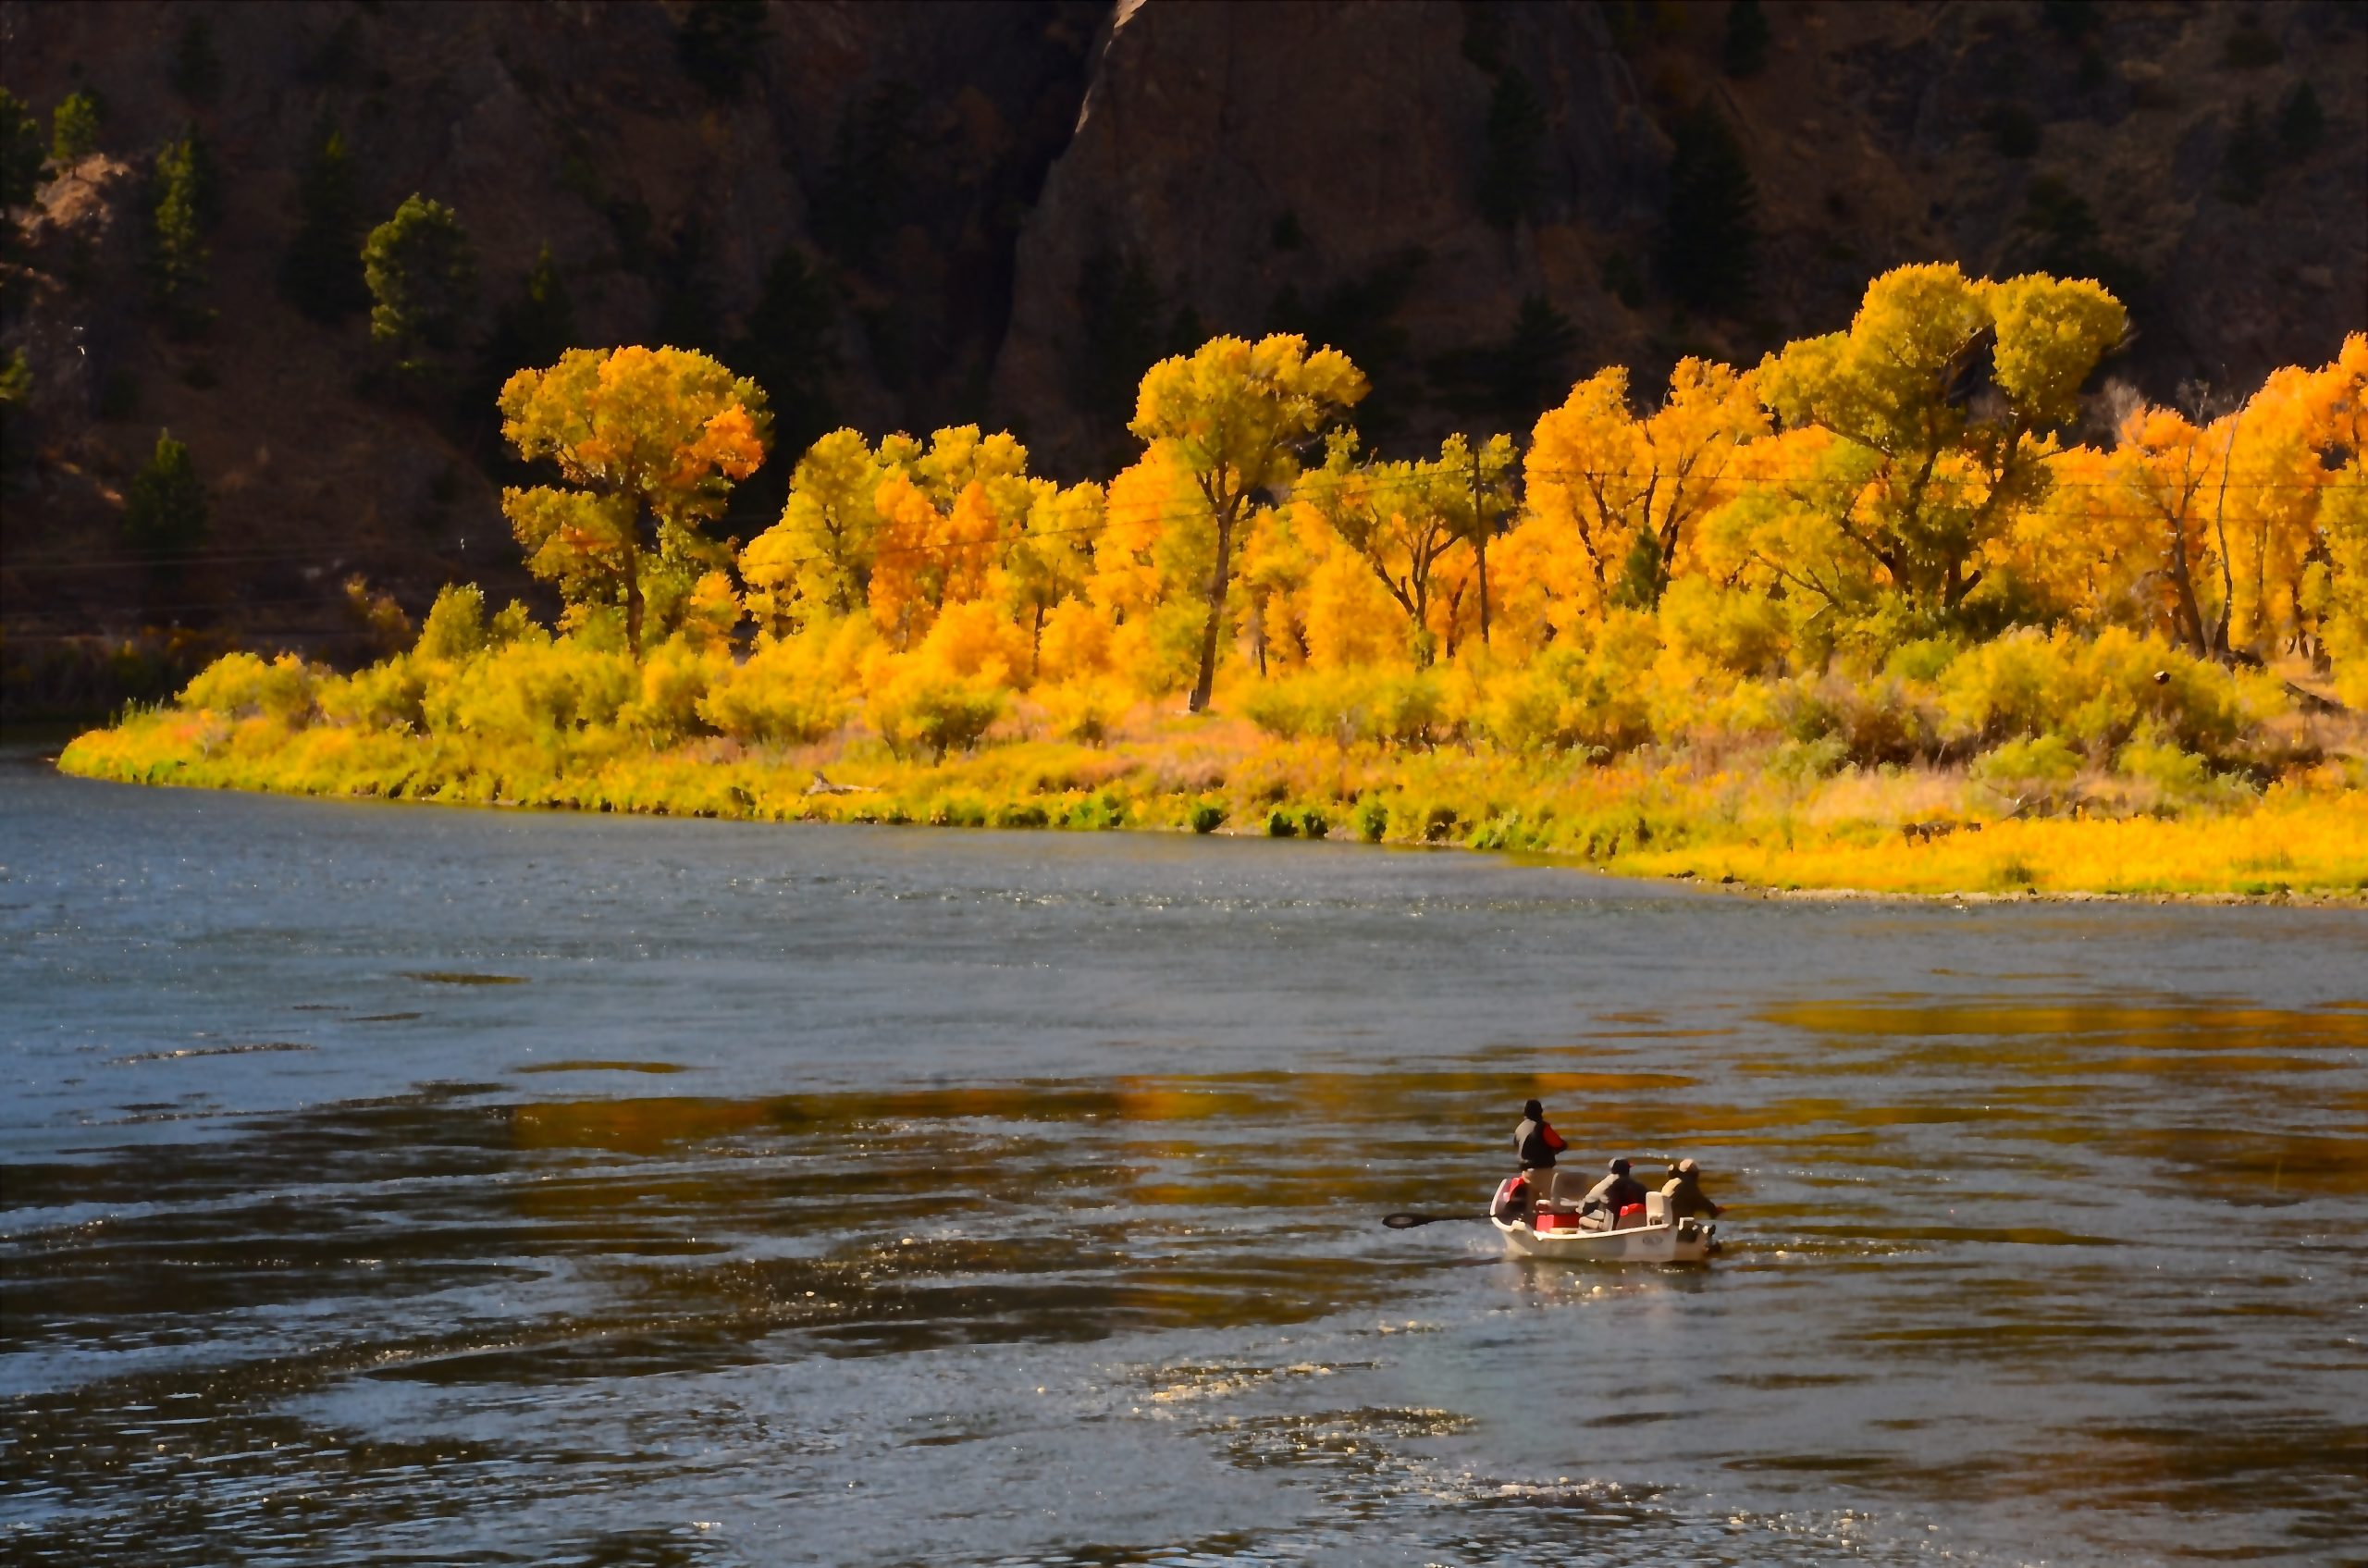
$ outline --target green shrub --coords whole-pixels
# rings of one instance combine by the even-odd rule
[[[1299,817],[1299,824],[1301,833],[1310,839],[1323,839],[1326,837],[1330,829],[1329,820],[1321,809],[1312,806],[1302,809]]]
[[[1355,815],[1356,831],[1364,843],[1373,844],[1381,842],[1386,835],[1389,814],[1386,803],[1376,796],[1367,796],[1359,803]]]
[[[1200,802],[1193,808],[1189,820],[1193,833],[1204,835],[1212,833],[1224,822],[1226,813],[1221,807],[1212,802]]]
[[[1971,770],[1973,777],[1985,782],[2003,784],[2028,781],[2053,784],[2068,781],[2078,773],[2083,760],[2066,742],[2053,735],[2007,742],[1976,760]]]
[[[1296,836],[1298,830],[1297,821],[1289,810],[1281,807],[1276,807],[1268,815],[1265,826],[1266,835],[1273,838],[1289,838]]]

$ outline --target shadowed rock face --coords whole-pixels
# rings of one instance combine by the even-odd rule
[[[500,447],[484,407],[501,367],[482,364],[438,407],[374,391],[364,321],[311,322],[278,296],[302,173],[324,123],[344,130],[369,221],[416,190],[454,206],[480,254],[482,334],[548,243],[565,278],[583,342],[687,342],[757,370],[793,423],[917,428],[976,418],[1019,429],[1043,468],[1072,477],[1124,462],[1133,384],[1150,360],[1213,331],[1300,330],[1349,350],[1377,385],[1360,424],[1385,449],[1410,450],[1459,425],[1525,429],[1536,408],[1474,397],[1452,358],[1512,343],[1524,300],[1568,318],[1560,382],[1620,361],[1647,387],[1684,352],[1751,359],[1784,337],[1841,327],[1871,273],[1909,259],[2101,274],[2129,296],[2137,340],[2108,371],[2161,398],[2191,378],[2239,393],[2276,363],[2324,361],[2368,313],[2368,37],[2355,9],[2317,4],[2100,6],[2058,28],[2036,6],[1771,5],[1765,68],[1740,80],[1721,70],[1724,6],[1008,0],[994,4],[776,6],[702,54],[684,38],[726,13],[685,6],[40,6],[0,3],[0,76],[42,118],[79,82],[107,101],[100,153],[14,215],[0,348],[28,352],[32,417],[12,417],[4,615],[12,633],[180,620],[319,637],[351,634],[336,585],[357,569],[414,606],[456,574],[517,586],[498,501]],[[1758,191],[1757,290],[1688,310],[1674,302],[1659,262],[1676,128],[1706,102],[1733,128]],[[215,550],[240,554],[143,598],[120,573],[50,570],[60,562],[118,557],[122,487],[163,426],[189,442],[216,495]],[[220,220],[207,236],[209,331],[177,341],[140,299],[145,171],[184,122],[204,131],[220,170]],[[794,250],[820,280],[793,342],[760,310],[770,268]],[[220,84],[197,103],[172,85],[172,60],[191,18],[211,25]],[[2307,84],[2320,107],[2317,135],[2288,134],[2285,108]],[[730,531],[754,533],[780,489],[760,478]]]
[[[1492,78],[1463,53],[1467,8],[1454,5],[1121,5],[1101,43],[1073,142],[1055,165],[1018,248],[1012,327],[996,366],[996,401],[1053,455],[1104,462],[1128,413],[1079,396],[1126,375],[1096,376],[1093,306],[1096,279],[1112,269],[1137,270],[1155,299],[1152,337],[1181,343],[1173,315],[1186,313],[1212,330],[1304,329],[1356,311],[1324,305],[1325,291],[1394,274],[1389,315],[1413,344],[1435,352],[1498,334],[1523,296],[1544,292],[1588,308],[1600,291],[1531,235],[1499,231],[1482,216]],[[1615,230],[1647,221],[1664,146],[1593,8],[1562,7],[1519,16],[1519,54],[1551,110],[1540,154],[1539,213]],[[1378,322],[1326,322],[1374,339]],[[1377,377],[1413,365],[1368,364]]]

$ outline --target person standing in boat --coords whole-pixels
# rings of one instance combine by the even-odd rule
[[[1668,1216],[1671,1221],[1690,1217],[1717,1218],[1722,1211],[1721,1206],[1709,1199],[1700,1187],[1698,1163],[1691,1157],[1683,1159],[1671,1166],[1670,1179],[1661,1190]]]
[[[1530,1099],[1523,1106],[1523,1118],[1516,1130],[1516,1142],[1523,1179],[1528,1186],[1532,1204],[1551,1199],[1557,1154],[1567,1148],[1566,1141],[1547,1122],[1541,1101]]]

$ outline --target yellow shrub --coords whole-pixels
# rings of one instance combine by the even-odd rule
[[[621,651],[591,647],[572,636],[553,640],[522,639],[467,665],[466,678],[431,689],[426,707],[428,725],[438,733],[459,732],[496,739],[543,742],[586,727],[613,723],[622,709],[638,694],[639,677],[632,660]]]
[[[681,635],[647,651],[638,673],[638,693],[618,711],[618,722],[644,736],[665,741],[701,732],[700,707],[714,682],[731,668],[728,656],[701,634],[697,645]]]
[[[418,727],[425,722],[424,700],[427,685],[417,661],[408,656],[398,656],[343,677],[334,677],[319,682],[315,699],[323,716],[335,724],[377,729],[405,729]]]
[[[868,716],[883,741],[899,758],[923,750],[939,761],[951,750],[972,747],[1005,711],[1007,698],[1004,686],[987,676],[956,674],[923,651],[906,655],[885,654],[874,663]]]
[[[1129,706],[1128,694],[1112,680],[1085,678],[1037,688],[1037,699],[1042,704],[1050,728],[1057,737],[1079,744],[1098,747],[1106,744],[1116,722]]]
[[[745,662],[721,674],[697,707],[700,717],[722,733],[739,741],[770,744],[801,744],[820,740],[843,726],[850,710],[847,684],[834,677],[831,634],[816,632],[781,639],[766,639]]]
[[[283,654],[268,663],[254,654],[236,651],[216,661],[193,678],[177,700],[183,709],[210,710],[232,717],[261,715],[283,724],[300,724],[312,714],[317,673],[294,654]]]
[[[1055,605],[1046,615],[1038,649],[1038,679],[1058,684],[1109,673],[1113,627],[1104,614],[1085,599],[1071,599]]]

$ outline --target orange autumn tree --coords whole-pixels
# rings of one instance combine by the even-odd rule
[[[1319,516],[1335,538],[1368,571],[1405,619],[1404,645],[1417,668],[1431,666],[1442,649],[1453,653],[1458,617],[1477,565],[1472,506],[1474,455],[1466,436],[1449,436],[1437,461],[1359,462],[1355,432],[1340,430],[1328,438],[1326,463],[1307,475],[1294,489],[1293,498]],[[1510,465],[1510,441],[1499,436],[1482,455],[1500,470]]]
[[[1026,478],[1027,449],[1005,432],[984,436],[977,425],[938,429],[928,446],[889,472],[875,492],[873,504],[881,520],[869,587],[871,618],[893,648],[917,646],[946,606],[982,598],[1005,542],[1023,527],[1036,498]]]
[[[1768,432],[1748,377],[1720,364],[1687,357],[1674,366],[1662,407],[1642,419],[1630,411],[1627,369],[1610,366],[1574,387],[1565,403],[1539,417],[1525,463],[1530,512],[1558,537],[1577,542],[1582,570],[1571,574],[1592,614],[1621,599],[1646,607],[1658,602],[1691,546],[1698,522],[1734,493],[1730,472],[1738,446]]]
[[[570,350],[549,370],[521,369],[499,395],[503,434],[524,459],[554,462],[568,487],[506,488],[502,506],[536,574],[555,582],[576,608],[623,601],[627,648],[639,660],[646,604],[652,585],[676,586],[681,599],[704,568],[722,563],[726,552],[700,534],[699,525],[722,514],[733,484],[753,473],[763,461],[771,420],[762,390],[703,354],[683,350],[628,347],[612,350]]]

